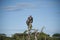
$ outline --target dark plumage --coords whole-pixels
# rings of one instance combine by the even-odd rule
[[[31,16],[29,16],[26,22],[26,23],[29,27],[29,23],[32,23],[33,21],[33,17]]]

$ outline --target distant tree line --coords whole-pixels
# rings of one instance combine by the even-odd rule
[[[16,33],[11,36],[12,37],[7,37],[6,34],[0,34],[0,40],[28,40],[28,34],[24,32],[25,33]],[[60,40],[60,34],[56,33],[52,35],[52,37],[50,37],[50,35],[47,34],[42,32],[40,33],[39,31],[37,34],[37,40]],[[34,40],[34,33],[31,33],[31,40]]]

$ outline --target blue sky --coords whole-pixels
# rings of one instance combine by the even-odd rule
[[[25,32],[23,31],[27,29],[26,21],[28,16],[32,15],[33,19],[33,24],[32,22],[33,28],[34,29],[35,28],[36,30],[37,28],[40,33],[42,27],[45,26],[44,30],[42,30],[46,33],[51,35],[55,33],[60,33],[59,30],[60,32],[60,12],[59,5],[60,7],[59,0],[0,0],[0,20],[1,18],[0,23],[0,33],[4,33],[8,35],[8,36],[12,35],[10,34]]]

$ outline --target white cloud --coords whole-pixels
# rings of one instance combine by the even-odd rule
[[[30,3],[17,3],[19,4],[8,6],[2,8],[5,10],[11,11],[16,10],[23,9],[34,8],[36,6],[34,4]]]

